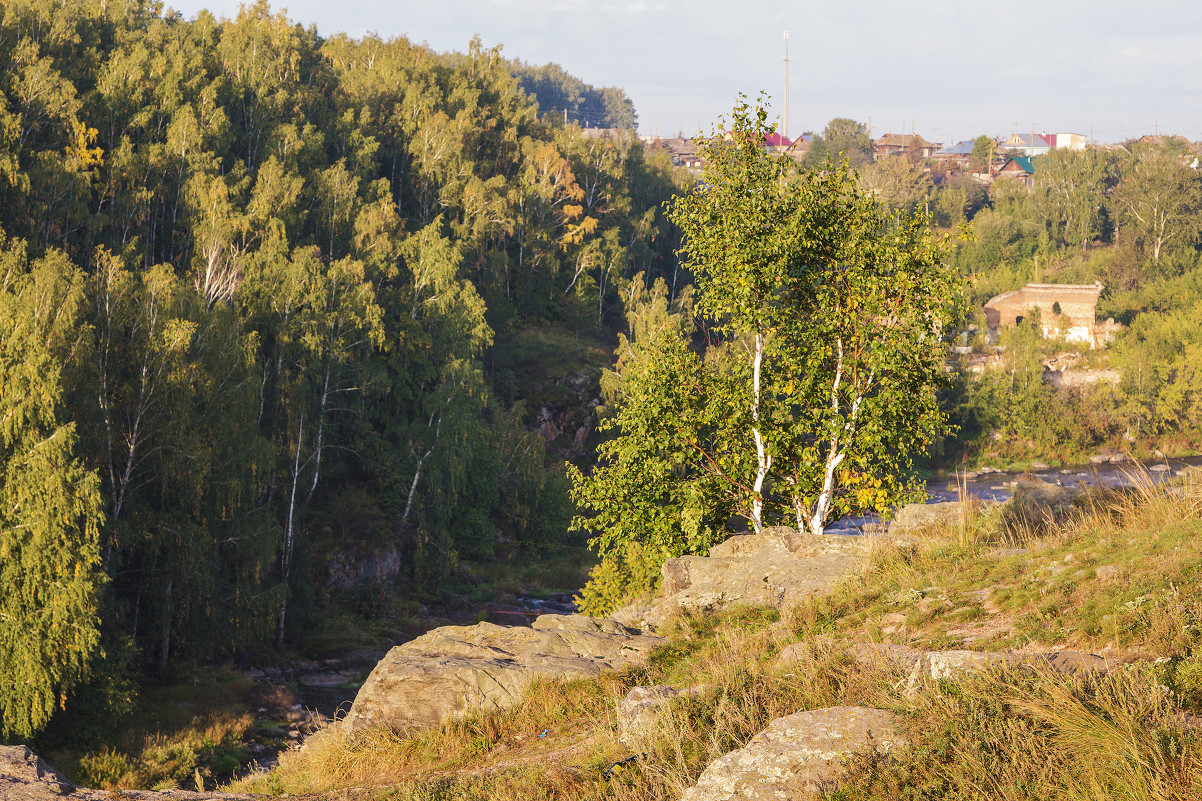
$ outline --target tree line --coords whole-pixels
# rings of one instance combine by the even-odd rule
[[[991,297],[1031,282],[1105,284],[1098,308],[1099,320],[1113,319],[1122,325],[1111,348],[1093,353],[1084,345],[1042,340],[1036,317],[1027,315],[1021,330],[1003,332],[1000,368],[973,374],[963,362],[942,400],[956,432],[936,446],[931,465],[963,460],[1005,464],[1038,458],[1078,462],[1102,446],[1152,457],[1155,453],[1193,453],[1202,447],[1202,384],[1196,368],[1201,340],[1199,289],[1202,285],[1202,180],[1196,147],[1176,136],[1075,150],[1058,148],[1033,159],[1034,172],[1026,182],[1001,177],[987,185],[970,173],[987,174],[997,146],[990,137],[976,137],[966,173],[912,153],[873,159],[866,126],[853,120],[833,119],[807,152],[803,163],[811,168],[832,152],[843,152],[858,169],[860,184],[890,208],[901,211],[926,210],[936,228],[967,230],[948,256],[965,281],[958,326],[977,333],[972,343],[984,351],[985,322],[981,306]],[[1118,370],[1120,383],[1061,390],[1046,381],[1044,360],[1062,351],[1077,351],[1081,366]]]
[[[463,557],[488,555],[500,541],[535,549],[563,538],[571,511],[563,469],[531,426],[521,378],[495,364],[521,335],[558,326],[604,339],[620,321],[620,298],[645,280],[678,280],[673,236],[658,206],[680,186],[667,157],[646,157],[632,132],[599,141],[546,113],[496,47],[442,55],[402,38],[320,36],[258,2],[226,21],[203,12],[190,21],[148,0],[18,0],[0,6],[0,631],[0,737],[28,737],[64,708],[122,703],[131,677],[179,657],[241,654],[263,642],[291,642],[311,619],[316,577],[332,554],[395,548],[407,582],[435,584]]]

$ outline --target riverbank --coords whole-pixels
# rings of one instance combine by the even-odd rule
[[[145,790],[168,787],[211,790],[238,777],[274,768],[281,754],[299,748],[308,737],[331,720],[345,715],[367,675],[388,649],[441,626],[488,621],[504,625],[526,624],[538,614],[575,612],[570,593],[585,582],[590,561],[584,548],[565,545],[547,558],[524,560],[516,553],[499,553],[491,563],[464,561],[440,593],[409,590],[403,593],[384,581],[370,583],[370,593],[341,591],[327,593],[319,622],[294,652],[269,648],[237,665],[226,662],[172,662],[162,674],[123,688],[134,700],[126,714],[85,721],[66,731],[52,730],[34,745],[39,755],[79,785],[107,790]]]

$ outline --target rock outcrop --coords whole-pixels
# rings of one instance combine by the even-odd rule
[[[807,596],[829,590],[836,582],[856,570],[868,542],[862,537],[838,535],[811,536],[786,527],[772,527],[759,534],[736,535],[713,547],[708,557],[686,556],[668,560],[661,568],[663,599],[650,607],[628,608],[615,614],[615,619],[645,628],[659,628],[680,611],[712,610],[735,604],[743,604],[783,608],[797,604]]]
[[[1034,529],[1061,519],[1070,508],[1081,491],[1027,475],[1015,483],[1012,497],[1002,503],[971,498],[963,502],[957,501],[909,504],[898,511],[887,532],[892,535],[907,535],[926,531],[938,534],[953,531],[965,523],[968,515],[996,511],[1008,526]]]
[[[945,531],[954,530],[965,523],[967,515],[985,507],[986,503],[971,498],[967,503],[956,501],[929,503],[913,503],[901,508],[889,526],[888,532],[894,535],[915,533],[925,531],[940,533]]]
[[[76,788],[67,778],[43,761],[26,746],[0,746],[0,798],[24,801],[36,799],[58,798],[73,793]]]
[[[806,798],[833,785],[842,769],[844,759],[856,753],[871,751],[882,754],[907,743],[897,726],[896,715],[885,710],[854,706],[842,706],[803,712],[776,719],[762,732],[753,737],[744,748],[732,752],[712,762],[700,776],[696,785],[685,792],[681,801],[780,801]]]
[[[344,732],[351,735],[369,727],[380,726],[402,731],[435,725],[447,717],[482,709],[506,707],[518,701],[529,684],[537,677],[571,678],[596,676],[603,670],[619,669],[644,662],[663,639],[634,632],[612,620],[601,620],[579,615],[542,615],[529,627],[505,627],[487,623],[439,628],[390,650],[369,675],[342,724]]]
[[[77,787],[64,776],[42,760],[26,746],[0,746],[0,799],[7,801],[62,801],[65,797],[75,801],[165,801],[253,801],[253,796],[213,792],[195,792],[179,790],[155,791],[138,791],[134,790],[104,791]]]
[[[704,692],[707,688],[706,684],[678,690],[668,685],[659,685],[652,687],[635,686],[617,704],[617,718],[619,741],[628,746],[634,747],[641,737],[653,734],[658,715],[675,698],[682,696],[686,697]]]
[[[1024,478],[1016,483],[1012,497],[1002,505],[1002,519],[1012,527],[1018,526],[1032,530],[1051,524],[1061,519],[1072,507],[1074,501],[1080,493],[1079,489],[1071,488],[1034,478]]]
[[[953,681],[967,675],[1000,666],[1023,666],[1071,675],[1080,672],[1107,673],[1118,665],[1101,655],[1082,651],[1068,650],[1040,652],[979,652],[963,650],[920,652],[907,681],[907,693],[915,694],[927,683],[939,681]]]

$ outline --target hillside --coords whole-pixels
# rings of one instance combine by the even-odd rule
[[[853,757],[840,784],[824,789],[827,798],[1087,798],[1091,797],[1192,798],[1200,791],[1202,743],[1193,715],[1201,711],[1197,536],[1201,497],[1196,475],[1165,489],[1081,497],[1051,525],[1022,514],[1037,507],[1020,502],[960,527],[921,530],[876,540],[854,573],[830,591],[784,609],[742,607],[684,614],[662,628],[668,640],[644,666],[566,683],[539,681],[513,708],[477,714],[415,734],[367,733],[346,741],[337,736],[315,741],[268,775],[237,784],[238,790],[314,793],[353,788],[363,798],[679,798],[708,764],[741,745],[776,718],[819,708],[862,705],[891,711],[910,745],[881,758]],[[697,688],[660,704],[634,731],[622,729],[622,699],[635,686]]]
[[[676,272],[673,235],[657,209],[681,184],[667,157],[647,155],[630,129],[591,139],[522,89],[519,78],[536,74],[473,41],[460,53],[438,53],[402,38],[320,36],[259,1],[230,19],[184,18],[155,4],[20,0],[0,7],[0,415],[2,601],[1,739],[42,737],[64,748],[83,748],[97,718],[132,713],[141,685],[166,680],[199,661],[272,662],[327,649],[347,608],[368,629],[380,604],[475,615],[490,586],[541,554],[542,575],[521,585],[571,591],[587,555],[566,529],[571,513],[563,460],[585,457],[600,397],[596,379],[612,353],[624,292]],[[605,89],[615,114],[634,114],[622,93]]]
[[[854,541],[821,537],[827,523],[919,498],[919,477],[981,465],[1011,469],[1196,453],[1202,446],[1202,178],[1180,145],[1163,141],[1041,155],[1028,181],[981,181],[905,154],[874,159],[868,135],[856,132],[857,170],[773,152],[768,109],[736,106],[730,138],[690,143],[725,180],[695,180],[660,143],[640,141],[629,96],[473,42],[443,54],[404,38],[325,36],[259,0],[231,19],[185,18],[152,2],[15,0],[0,7],[0,534],[0,742],[29,744],[76,780],[99,787],[215,787],[260,766],[239,788],[371,797],[678,797],[755,733],[854,718],[859,707],[912,747],[881,759],[857,757],[836,797],[965,796],[976,776],[1001,797],[1131,792],[1154,797],[1190,797],[1198,706],[1194,548],[1198,485],[1088,497],[1052,524],[1017,502],[949,530]],[[408,661],[394,673],[405,681],[455,651],[479,690],[481,671],[517,705],[402,734],[374,729],[341,740],[328,724],[394,645]],[[1046,333],[1036,313],[989,333],[981,303],[1029,282],[1102,284],[1096,312],[1112,338],[1094,348]],[[1137,768],[1121,776],[1068,752],[1093,747],[1133,720],[1155,736],[1122,740]],[[973,668],[958,690],[928,686],[912,671],[937,664]],[[1140,208],[1166,198],[1173,212],[1160,230],[1142,224]],[[641,735],[614,721],[624,702],[650,713]],[[1037,766],[1008,748],[1034,737],[1049,758]],[[949,734],[956,720],[980,723],[971,748]],[[665,593],[653,606],[613,611],[648,589]],[[757,573],[723,577],[724,559],[754,561]],[[549,647],[573,681],[540,670]],[[583,609],[621,619],[597,625],[569,613]],[[525,653],[488,664],[490,647]],[[3,757],[37,771],[25,752]],[[728,540],[743,525],[763,533]]]

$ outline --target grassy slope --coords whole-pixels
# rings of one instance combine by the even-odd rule
[[[897,710],[909,728],[914,746],[888,761],[857,758],[835,799],[1202,798],[1202,737],[1187,713],[1202,713],[1202,555],[1202,483],[1163,492],[1151,490],[1096,499],[1061,524],[1016,530],[993,520],[976,520],[962,530],[905,542],[881,540],[859,576],[833,593],[784,614],[755,610],[682,619],[650,665],[592,681],[541,684],[516,708],[453,722],[409,738],[382,733],[352,744],[332,735],[287,758],[278,770],[237,784],[237,789],[272,793],[325,792],[361,787],[358,797],[386,799],[676,799],[710,761],[745,742],[776,716],[829,705],[863,703]],[[1133,665],[1103,678],[1065,677],[1028,669],[1000,668],[908,699],[902,674],[849,659],[842,648],[849,642],[882,640],[925,647],[1040,648],[1067,645],[1101,650]],[[707,687],[674,703],[630,749],[617,741],[614,706],[631,686],[660,684]],[[776,656],[783,647],[800,642],[797,659],[783,664]],[[640,757],[605,776],[605,767],[636,753]]]

